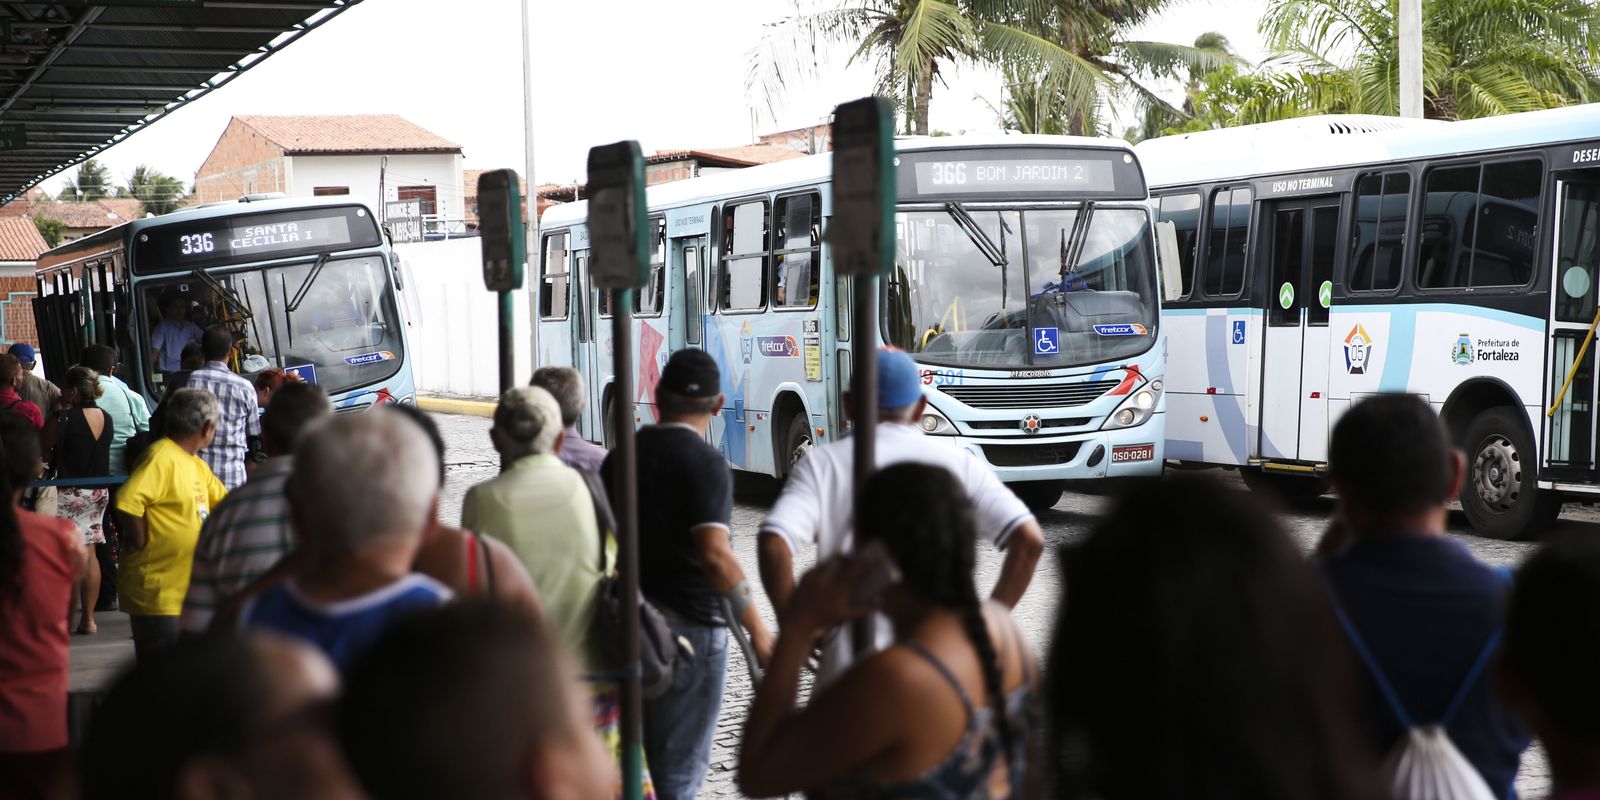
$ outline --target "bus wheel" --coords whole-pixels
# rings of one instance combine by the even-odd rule
[[[1239,473],[1251,491],[1276,496],[1286,502],[1295,503],[1311,500],[1321,496],[1328,491],[1328,485],[1323,478],[1313,475],[1296,475],[1266,472],[1260,469],[1242,468]]]
[[[1463,510],[1477,534],[1497,539],[1518,540],[1530,538],[1553,523],[1560,510],[1559,497],[1537,488],[1533,444],[1522,421],[1512,409],[1499,406],[1480,414],[1469,425],[1463,440],[1467,456],[1466,472],[1460,497]]]
[[[1064,481],[1030,481],[1009,484],[1015,495],[1024,502],[1029,509],[1035,512],[1043,511],[1053,508],[1061,498],[1064,488]]]
[[[794,466],[815,448],[814,439],[809,424],[809,418],[803,413],[798,413],[791,418],[784,441],[782,475],[786,477],[793,472]]]

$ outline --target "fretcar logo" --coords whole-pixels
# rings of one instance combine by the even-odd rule
[[[1155,447],[1153,443],[1146,444],[1112,447],[1111,463],[1121,463],[1140,462],[1153,460],[1155,455]]]
[[[1094,325],[1093,329],[1099,336],[1123,336],[1144,335],[1149,332],[1144,325],[1136,323],[1124,323],[1122,324],[1110,324]]]

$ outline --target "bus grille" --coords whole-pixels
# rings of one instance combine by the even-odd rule
[[[996,386],[948,385],[939,387],[941,391],[969,407],[981,409],[1014,409],[1025,410],[1081,406],[1096,400],[1118,385],[1117,379],[1088,382],[1018,386],[1002,385]]]
[[[1069,463],[1076,457],[1082,445],[1081,441],[1031,445],[983,445],[984,456],[994,467],[1024,467],[1057,465]]]

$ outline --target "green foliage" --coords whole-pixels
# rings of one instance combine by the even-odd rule
[[[111,196],[111,182],[109,172],[105,166],[91,158],[82,162],[75,177],[68,180],[59,197],[62,202],[73,202],[97,200]]]
[[[1422,5],[1424,109],[1428,118],[1453,119],[1481,117],[1600,100],[1600,6],[1586,0],[1424,0]],[[1288,69],[1279,106],[1283,112],[1335,109],[1357,113],[1398,114],[1398,10],[1393,0],[1271,0],[1261,24],[1261,33]]]
[[[50,217],[34,216],[33,220],[36,228],[45,241],[52,248],[60,245],[64,236],[66,225],[61,220]]]
[[[166,175],[145,165],[139,165],[131,172],[126,186],[118,190],[118,196],[138,199],[146,214],[161,215],[177,209],[182,205],[188,193],[180,180]]]

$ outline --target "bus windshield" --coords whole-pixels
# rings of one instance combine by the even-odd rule
[[[898,242],[895,269],[887,291],[887,339],[925,362],[951,366],[989,368],[1060,367],[1096,363],[1143,353],[1154,341],[1158,310],[1153,249],[1146,212],[1137,208],[943,209],[898,212],[896,226]]]
[[[201,326],[220,321],[233,329],[240,356],[232,366],[246,377],[268,367],[298,368],[300,374],[317,382],[331,394],[382,381],[401,369],[403,344],[386,265],[379,255],[328,258],[295,311],[288,310],[297,290],[304,286],[315,264],[307,262],[292,265],[209,276],[215,280],[159,284],[148,291],[146,308],[162,307],[175,298],[182,301],[188,319]],[[220,286],[236,303],[216,297],[215,286]]]

